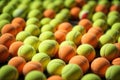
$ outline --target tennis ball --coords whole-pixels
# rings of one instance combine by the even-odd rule
[[[63,6],[64,2],[64,0],[57,0],[53,2],[55,3],[53,4],[57,5],[57,6],[60,10],[64,8],[64,4]]]
[[[58,42],[54,40],[45,40],[41,42],[38,47],[39,52],[47,53],[50,57],[53,57],[57,54],[59,46]]]
[[[105,78],[107,79],[114,80],[119,80],[120,79],[119,74],[120,76],[120,66],[118,65],[113,65],[111,66],[110,66],[107,70],[105,74]]]
[[[6,13],[2,13],[0,16],[0,20],[6,19],[5,20],[11,21],[12,17],[10,14]]]
[[[75,6],[76,4],[75,0],[68,0],[64,1],[64,4],[66,8],[71,8]]]
[[[58,13],[60,14],[56,14],[55,19],[58,19],[62,22],[64,22],[68,21],[68,16],[70,16],[66,13]]]
[[[13,5],[9,5],[9,4],[5,6],[2,11],[4,13],[9,13],[11,16],[14,10],[15,9]]]
[[[114,4],[110,6],[110,11],[118,11],[119,13],[120,9],[120,5],[116,5]],[[119,4],[119,3],[118,2],[118,4]]]
[[[120,54],[120,43],[118,42],[116,43],[114,43],[114,44],[118,50],[119,56]]]
[[[47,9],[46,8],[47,6],[45,5],[49,5],[51,2],[51,0],[47,1],[49,0],[45,1],[47,0],[43,1],[43,8]]]
[[[55,37],[53,32],[49,31],[46,31],[42,32],[39,36],[39,40],[42,41],[50,39],[51,40],[55,40]]]
[[[96,35],[93,33],[87,33],[83,35],[81,39],[81,43],[84,44],[89,44],[95,48],[96,46],[97,48],[98,42],[97,35]]]
[[[48,63],[47,68],[47,72],[51,75],[61,75],[62,70],[66,64],[65,63],[63,60],[59,59],[53,59]]]
[[[97,19],[97,20],[93,22],[93,27],[98,27],[102,28],[102,29],[104,32],[109,28],[106,21],[103,19]]]
[[[56,31],[55,31],[54,35],[57,42],[60,43],[64,41],[65,41],[66,35],[67,35],[67,31],[65,30],[58,30]]]
[[[2,44],[6,46],[8,49],[12,43],[16,41],[15,37],[11,34],[10,33],[6,33],[2,35],[1,34],[0,40],[0,44]]]
[[[104,12],[102,13],[107,14],[109,10],[108,9],[106,5],[104,5],[98,4],[95,9],[95,12]]]
[[[34,46],[33,48],[32,46],[28,44],[23,44],[25,45],[20,46],[18,50],[18,54],[17,52],[18,56],[23,57],[26,61],[30,61],[32,58],[36,53],[35,48],[34,50]]]
[[[78,55],[82,55],[86,57],[90,63],[95,57],[96,55],[95,49],[93,48],[94,47],[89,44],[81,44],[83,45],[79,45],[77,49],[77,53]]]
[[[118,11],[110,11],[107,16],[110,17],[114,15],[119,16],[120,16]]]
[[[86,3],[89,4],[94,10],[97,4],[97,2],[93,0],[91,2],[91,0]]]
[[[27,17],[28,19],[34,17],[40,19],[43,17],[43,16],[40,10],[36,9],[34,9],[29,12],[28,13]]]
[[[19,76],[18,72],[16,68],[10,65],[5,65],[1,67],[0,70],[0,80],[17,80]]]
[[[39,36],[40,32],[40,30],[38,26],[34,24],[29,24],[31,25],[27,25],[25,28],[25,31],[30,33],[31,35],[35,36]]]
[[[39,47],[40,42],[39,38],[35,36],[28,36],[24,41],[23,43],[26,44],[28,44],[32,46],[32,48],[33,46],[36,51],[38,50],[38,45]]]
[[[69,63],[74,64],[80,65],[78,66],[82,69],[83,73],[86,73],[88,71],[89,67],[89,63],[88,59],[84,56],[80,55],[75,55],[77,56],[73,56],[69,61]]]
[[[27,19],[26,24],[27,25],[34,24],[38,26],[39,28],[40,26],[39,19],[34,17]]]
[[[19,32],[16,36],[16,40],[19,41],[24,41],[26,37],[27,38],[28,36],[32,36],[31,35],[29,32],[26,31],[23,31]]]
[[[17,54],[19,47],[23,45],[23,42],[21,41],[16,41],[12,43],[9,48],[9,52],[12,57],[17,56]]]
[[[25,59],[21,57],[15,56],[17,57],[13,57],[8,61],[8,65],[14,66],[18,71],[21,76],[22,72],[23,68],[26,63]]]
[[[15,17],[17,18],[13,18],[11,23],[17,23],[21,25],[22,29],[24,29],[26,25],[26,23],[24,19],[20,17]]]
[[[96,35],[97,39],[98,39],[102,36],[104,32],[103,32],[102,28],[98,27],[91,27],[88,31],[88,33],[92,33]]]
[[[6,62],[9,56],[9,53],[8,48],[4,45],[0,44],[0,56],[1,54],[0,59],[0,63],[2,63]]]
[[[119,57],[118,49],[117,48],[114,44],[109,43],[104,45],[103,45],[100,50],[100,56],[104,57],[110,61],[111,61],[116,58]]]
[[[55,17],[56,13],[53,9],[46,9],[43,13],[44,18],[45,17],[49,17],[47,18],[53,19]]]
[[[94,59],[91,64],[91,68],[92,72],[100,76],[100,77],[104,77],[106,72],[107,68],[110,67],[110,63],[106,58],[102,57],[98,57]]]
[[[60,24],[59,23],[58,30],[66,30],[68,32],[72,30],[72,24],[68,22],[64,22]]]
[[[86,32],[92,27],[92,22],[89,20],[87,19],[83,19],[79,21],[78,24],[79,25],[83,26],[85,28]]]
[[[120,22],[118,22],[114,23],[111,27],[111,29],[114,29],[120,31]]]
[[[92,73],[88,73],[84,75],[81,79],[82,80],[89,80],[87,79],[92,80],[103,80],[96,74]]]
[[[1,30],[1,32],[2,34],[9,33],[15,36],[16,36],[17,32],[16,28],[11,24],[6,24],[6,26],[5,24]]]
[[[1,20],[0,23],[0,31],[1,33],[1,29],[2,29],[4,25],[9,24],[11,23],[7,20]]]
[[[30,72],[25,76],[25,80],[46,80],[46,77],[44,73],[40,71],[35,70]]]
[[[36,9],[41,10],[43,10],[43,6],[41,1],[36,1],[38,0],[34,1],[30,4],[30,9],[32,10]]]
[[[81,10],[79,13],[79,19],[82,19],[80,20],[85,19],[89,19],[90,17],[90,11],[86,10]]]
[[[81,79],[81,78],[83,75],[82,69],[76,64],[67,64],[62,70],[61,77],[62,75],[63,80],[77,80]]]
[[[66,40],[68,40],[72,41],[77,45],[81,44],[81,41],[82,35],[79,31],[75,31],[71,30],[73,31],[68,32],[66,36]]]
[[[75,3],[76,1],[77,6],[82,7],[85,5],[87,1],[81,0],[75,0]]]
[[[120,65],[120,58],[119,57],[114,59],[112,61],[113,66],[114,65]]]
[[[76,55],[75,47],[74,49],[73,47],[69,45],[65,45],[65,46],[60,47],[58,53],[58,57],[63,60],[67,63],[68,63],[71,58]]]
[[[49,80],[63,80],[63,78],[61,76],[57,75],[54,75],[50,76],[46,79]]]
[[[82,8],[82,10],[87,10],[93,12],[94,9],[93,6],[89,5],[90,4],[85,4]]]
[[[93,22],[97,20],[98,19],[102,19],[106,20],[107,19],[106,15],[102,12],[98,12],[94,13],[94,14],[92,18],[92,20]]]
[[[16,30],[16,35],[23,30],[20,24],[16,23],[14,23],[10,24],[13,25],[13,26]]]
[[[56,14],[59,10],[59,7],[53,3],[51,2],[50,4],[46,6],[46,10],[49,9],[51,9],[55,11]]]
[[[67,15],[65,16],[70,16],[70,10],[68,8],[64,8],[62,9],[61,9],[60,13],[63,14]]]
[[[82,34],[82,35],[86,33],[86,31],[85,27],[84,27],[81,25],[76,25],[74,26],[73,26],[72,30],[75,31],[73,30],[78,31]]]
[[[35,54],[32,58],[32,61],[38,61],[42,64],[44,71],[46,69],[47,65],[50,61],[51,60],[50,56],[49,56],[45,53],[41,53],[43,52]]]
[[[113,18],[109,17],[107,19],[107,23],[110,27],[111,26],[115,23],[120,22],[120,20],[118,16],[114,15],[114,16],[111,17]]]
[[[51,23],[49,22],[54,19],[49,18],[45,17],[47,18],[42,18],[40,22],[40,25],[43,25],[41,26]]]
[[[56,29],[58,26],[62,21],[62,20],[54,18],[55,19],[53,19],[48,23],[51,25],[55,27]]]
[[[23,68],[23,74],[26,75],[30,72],[35,70],[43,72],[43,67],[41,63],[37,61],[30,61],[26,63]]]

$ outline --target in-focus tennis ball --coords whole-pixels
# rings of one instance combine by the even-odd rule
[[[29,24],[31,25],[27,25],[25,28],[25,31],[30,33],[31,35],[35,36],[39,36],[40,32],[40,30],[38,26],[34,24]]]
[[[76,64],[67,64],[62,70],[62,74],[61,75],[63,79],[64,80],[77,80],[81,79],[81,78],[83,75],[82,69]]]
[[[46,80],[46,77],[44,73],[40,71],[34,70],[35,71],[31,71],[25,76],[25,80]]]
[[[81,43],[84,44],[89,44],[93,46],[94,48],[97,47],[98,43],[98,40],[97,35],[96,35],[93,33],[87,33],[83,35],[81,39]]]
[[[43,16],[46,17],[53,19],[55,17],[56,13],[53,9],[47,9],[43,12]]]
[[[8,48],[5,46],[1,44],[0,45],[0,56],[1,54],[0,59],[0,63],[2,63],[6,62],[9,56]]]
[[[25,31],[23,31],[19,32],[16,36],[16,40],[20,41],[24,41],[26,37],[27,38],[28,36],[32,36],[31,35],[30,33]]]
[[[14,42],[10,45],[9,50],[10,56],[15,57],[13,56],[17,56],[17,54],[19,47],[23,45],[23,42],[21,41],[16,41]]]
[[[67,35],[67,31],[65,30],[58,30],[56,31],[55,31],[54,35],[57,42],[60,43],[64,41],[65,41],[66,35]]]
[[[1,20],[0,23],[0,31],[1,33],[1,29],[3,28],[4,25],[11,23],[7,20]]]
[[[118,23],[114,23],[111,27],[111,29],[114,29],[120,31],[120,22],[116,22]]]
[[[73,30],[69,32],[68,32],[66,36],[66,40],[68,40],[72,41],[77,45],[81,44],[81,41],[82,35],[79,31],[75,31]]]
[[[40,43],[38,48],[39,52],[47,53],[49,56],[53,57],[57,54],[59,46],[58,42],[55,40],[45,40]]]
[[[26,75],[30,72],[34,70],[37,70],[43,72],[43,67],[41,63],[37,61],[30,61],[26,63],[23,68],[23,74]]]
[[[43,52],[35,54],[32,58],[32,61],[38,61],[42,64],[44,71],[46,69],[47,65],[51,59],[50,56],[49,56],[45,53],[41,53]]]
[[[73,47],[69,45],[65,45],[65,46],[60,47],[58,53],[58,57],[66,62],[70,62],[69,61],[72,57],[76,55],[75,47],[74,49]]]
[[[115,80],[119,80],[120,78],[119,74],[120,76],[120,66],[118,65],[113,65],[111,66],[106,70],[105,77],[106,79]]]
[[[47,68],[47,72],[51,75],[61,75],[62,70],[66,64],[63,60],[59,59],[53,59],[48,63]]]
[[[12,18],[10,14],[6,13],[2,13],[0,16],[0,20],[5,20],[3,19],[10,21],[11,21]]]
[[[50,76],[46,79],[49,80],[63,80],[63,78],[59,75],[53,75],[51,76]]]
[[[20,46],[18,50],[18,54],[17,52],[18,56],[23,57],[26,61],[30,61],[32,58],[36,53],[35,48],[34,50],[34,46],[33,48],[32,46],[28,44],[23,44],[25,45]]]
[[[11,58],[8,62],[8,65],[14,66],[18,71],[21,76],[22,72],[23,68],[26,63],[25,59],[21,57],[17,57],[19,56]]]
[[[112,62],[113,65],[120,65],[120,57],[113,59]]]
[[[77,49],[77,53],[78,55],[82,55],[86,57],[90,63],[95,57],[96,55],[95,49],[93,48],[94,47],[89,44],[81,44],[83,45],[79,45]]]
[[[89,63],[88,59],[84,56],[80,55],[75,55],[77,56],[73,56],[69,61],[69,63],[74,64],[80,65],[78,66],[82,69],[83,73],[86,73],[89,68]]]
[[[114,44],[109,43],[104,45],[103,45],[100,50],[100,56],[104,57],[110,61],[111,61],[116,58],[119,57],[118,49],[117,48]]]
[[[19,74],[16,68],[10,65],[5,65],[1,67],[0,70],[0,80],[18,80]]]
[[[82,80],[103,80],[96,74],[92,73],[88,73],[84,75],[81,79]]]
[[[79,21],[78,24],[78,25],[82,25],[86,30],[87,32],[92,26],[92,22],[90,20],[86,19],[83,19]]]
[[[110,65],[110,63],[106,58],[102,57],[97,57],[99,58],[96,58],[93,60],[91,64],[91,68],[92,72],[100,76],[100,77],[104,77],[107,69]]]
[[[6,34],[1,35],[0,40],[0,44],[2,44],[6,46],[8,49],[12,43],[16,41],[15,37],[13,37],[15,36],[9,33],[4,33]]]
[[[39,36],[39,40],[42,41],[50,39],[51,40],[55,40],[55,37],[53,32],[49,31],[46,31],[42,32]]]
[[[29,45],[33,46],[36,51],[38,50],[38,45],[39,47],[40,42],[39,38],[35,36],[28,36],[24,41],[23,43],[25,44],[29,44]]]

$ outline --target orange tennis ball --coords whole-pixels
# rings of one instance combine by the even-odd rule
[[[96,12],[102,12],[106,14],[108,13],[108,9],[106,5],[104,5],[98,4],[95,9]]]
[[[104,77],[107,69],[110,65],[110,63],[106,58],[102,57],[97,57],[99,58],[94,59],[91,64],[91,70],[96,74],[102,77]]]
[[[84,56],[80,55],[75,55],[77,56],[73,56],[69,61],[69,63],[75,64],[79,65],[83,72],[84,73],[86,73],[89,68],[89,63],[88,59]]]
[[[120,65],[120,57],[113,59],[112,62],[113,65]]]
[[[53,19],[55,17],[56,13],[53,9],[47,9],[43,12],[43,16],[46,17]]]
[[[66,45],[61,47],[60,48],[58,52],[58,57],[66,62],[70,62],[69,61],[72,57],[76,55],[75,47],[74,49],[73,47],[69,45]]]
[[[85,27],[86,31],[88,31],[92,26],[92,22],[88,19],[83,19],[79,21],[78,24],[79,25],[83,25],[81,26]]]
[[[0,63],[6,62],[9,56],[8,48],[5,46],[1,44],[0,45]]]
[[[26,63],[23,68],[23,74],[25,75],[29,73],[31,71],[35,70],[42,71],[43,73],[43,68],[41,63],[36,61],[30,61]]]
[[[0,38],[0,44],[2,44],[6,46],[8,49],[9,47],[12,43],[16,41],[15,37],[11,34],[10,33],[7,33],[3,34]]]
[[[22,25],[17,23],[13,23],[11,24],[15,27],[16,31],[16,34],[23,30],[21,26]]]
[[[78,7],[72,7],[70,10],[70,14],[73,20],[74,19],[78,19],[79,18],[78,15],[79,17],[80,8]]]
[[[51,76],[50,76],[46,79],[49,80],[63,80],[61,76],[57,75],[53,75]]]
[[[3,34],[8,33],[13,34],[15,36],[17,33],[17,31],[15,27],[11,24],[6,24],[6,26],[5,24],[1,30],[2,35]]]
[[[20,17],[17,17],[13,19],[11,23],[14,24],[12,23],[17,23],[21,25],[22,29],[24,29],[26,25],[26,23],[24,19]]]
[[[14,57],[15,56],[17,56],[17,54],[19,47],[23,45],[23,42],[21,41],[16,41],[14,42],[10,45],[9,50],[10,55]]]
[[[120,5],[111,5],[110,7],[110,11],[116,11],[120,12]]]
[[[58,30],[66,30],[68,32],[72,30],[72,24],[68,22],[64,22],[58,25]]]
[[[8,62],[8,65],[12,65],[12,66],[16,67],[17,71],[18,69],[19,74],[23,74],[22,73],[23,68],[26,63],[25,59],[21,57],[17,57],[19,56],[11,58]]]
[[[114,43],[114,44],[118,50],[119,55],[120,57],[120,43]]]

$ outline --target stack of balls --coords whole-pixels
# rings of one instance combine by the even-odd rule
[[[120,80],[120,0],[0,0],[0,80]]]

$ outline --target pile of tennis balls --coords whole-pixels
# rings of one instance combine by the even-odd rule
[[[120,80],[120,0],[1,0],[0,3],[0,80]]]

